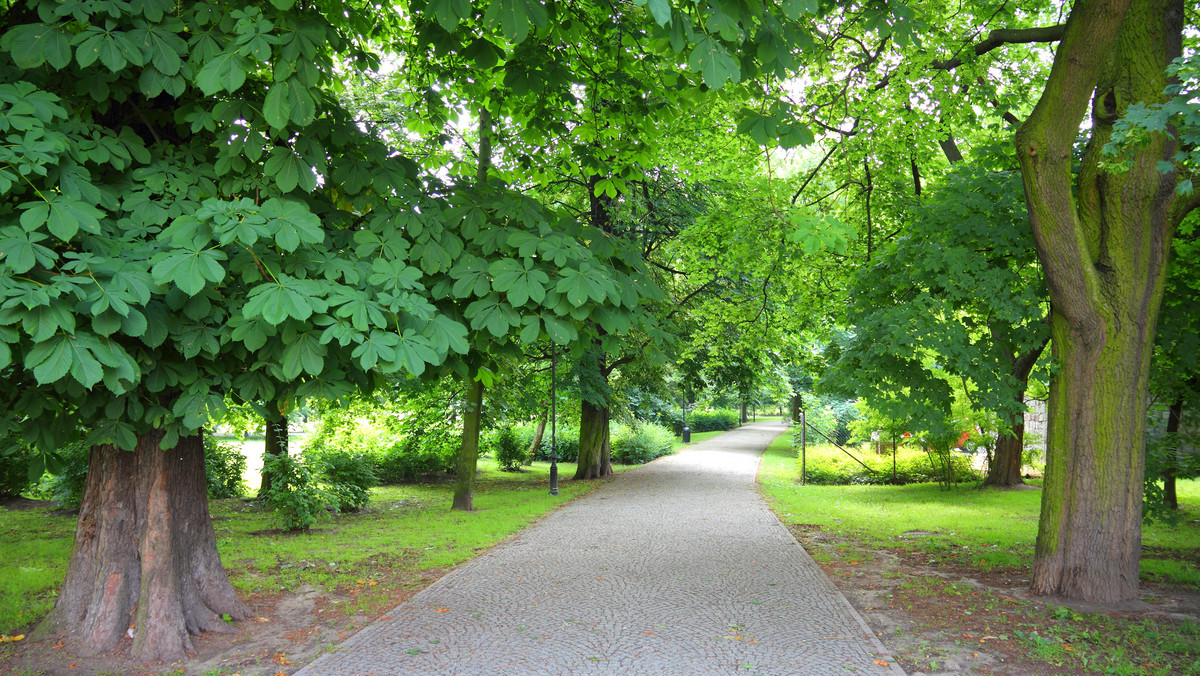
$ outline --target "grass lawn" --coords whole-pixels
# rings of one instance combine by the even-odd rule
[[[275,532],[271,514],[257,503],[241,499],[211,500],[210,505],[221,558],[235,588],[249,594],[289,592],[307,586],[326,591],[363,587],[351,612],[357,612],[386,597],[386,586],[419,582],[421,572],[456,566],[521,529],[559,505],[598,486],[596,482],[572,483],[576,465],[559,462],[560,496],[549,496],[549,463],[537,462],[518,473],[501,472],[491,459],[481,459],[474,513],[451,512],[451,482],[376,487],[364,512],[344,514],[318,522],[308,533],[295,534]],[[49,611],[65,575],[74,535],[77,516],[45,508],[22,511],[0,510],[0,636],[24,632]],[[259,438],[242,442],[248,465],[245,477],[252,490],[258,485],[263,443]],[[693,444],[722,432],[693,433]],[[675,451],[685,445],[676,438]],[[618,473],[629,468],[617,464]]]
[[[519,474],[499,471],[492,460],[482,459],[473,513],[451,512],[452,483],[400,485],[374,488],[366,510],[319,521],[309,533],[291,534],[274,531],[270,512],[245,499],[210,500],[219,552],[236,589],[249,594],[286,592],[308,585],[324,591],[363,587],[352,613],[378,600],[384,592],[375,588],[410,581],[415,574],[456,565],[523,528],[561,504],[600,485],[595,482],[571,482],[574,464],[560,463],[560,496],[549,496],[549,463],[536,463]],[[73,540],[76,516],[44,508],[21,511],[0,510],[0,636],[25,632],[52,607],[57,589],[64,578]]]
[[[872,547],[894,547],[927,553],[933,561],[940,557],[952,558],[960,564],[987,570],[998,566],[1029,567],[1032,562],[1041,497],[1041,490],[978,490],[975,484],[962,484],[947,491],[935,484],[913,484],[901,486],[801,486],[796,483],[798,470],[788,434],[777,439],[765,454],[758,478],[784,522],[814,524],[830,534],[849,537]],[[1180,518],[1178,525],[1155,523],[1143,525],[1143,576],[1200,588],[1200,484],[1200,480],[1179,481]],[[918,530],[933,534],[904,537]]]
[[[873,624],[893,627],[892,633],[880,635],[909,671],[967,670],[985,650],[987,673],[1009,674],[1052,673],[1200,674],[1200,624],[1193,621],[1164,621],[1161,614],[1083,612],[1025,597],[1040,509],[1041,490],[979,490],[972,483],[946,490],[933,483],[898,486],[800,486],[798,463],[788,435],[782,435],[765,453],[758,473],[762,492],[778,515]],[[1157,523],[1143,525],[1142,583],[1158,585],[1151,593],[1151,607],[1181,596],[1198,597],[1200,587],[1200,481],[1179,481],[1180,519],[1176,525]]]

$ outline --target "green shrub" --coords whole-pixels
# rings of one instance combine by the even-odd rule
[[[507,471],[518,471],[525,460],[528,443],[522,444],[512,428],[504,427],[497,431],[492,441],[496,460],[502,470]]]
[[[672,452],[674,436],[667,428],[654,423],[635,421],[630,425],[617,425],[612,428],[610,444],[612,461],[621,464],[642,464]]]
[[[56,500],[60,508],[74,510],[80,507],[86,483],[87,472],[90,459],[90,448],[81,444],[72,444],[58,451],[60,466],[55,474],[46,473],[30,493],[40,499]]]
[[[868,470],[846,454],[829,444],[811,444],[807,446],[805,481],[814,484],[888,484],[893,482],[893,461],[891,452],[882,455],[866,450],[852,448],[847,449],[874,471]],[[940,456],[936,451],[927,452],[918,447],[902,446],[896,452],[896,483],[902,484],[945,481],[944,456]],[[980,475],[971,467],[968,457],[956,451],[949,451],[954,481],[977,481]],[[795,447],[799,466],[799,442],[796,436]]]
[[[19,495],[32,485],[28,475],[30,463],[32,459],[32,452],[29,447],[22,444],[15,444],[6,452],[0,450],[0,497],[14,497]]]
[[[579,450],[579,427],[559,424],[556,431],[557,451],[557,462],[573,463],[577,461]],[[533,460],[549,462],[551,455],[551,429],[549,424],[544,433],[540,447],[535,451]],[[532,442],[535,429],[532,425],[520,427],[516,430],[520,448],[527,449]]]
[[[301,457],[282,454],[264,456],[264,464],[267,471],[273,475],[271,486],[264,494],[265,504],[273,510],[276,523],[283,529],[290,531],[306,530],[320,518],[330,516],[326,505],[337,505],[338,498],[319,485],[313,468]]]
[[[394,484],[453,471],[461,432],[444,411],[433,408],[405,413],[402,418],[382,409],[367,410],[364,415],[356,415],[352,412],[332,411],[325,414],[320,425],[306,444],[306,453],[318,455],[334,452],[361,455],[369,459],[372,471],[379,483]]]
[[[714,410],[689,410],[687,414],[687,425],[693,433],[716,431],[725,431],[737,428],[740,424],[740,413],[733,409],[716,409]],[[675,410],[671,422],[671,430],[676,437],[681,434],[683,423],[681,411]]]
[[[239,445],[219,441],[215,436],[207,434],[204,437],[204,462],[208,497],[216,499],[239,497],[247,491],[243,476],[246,469],[246,458],[241,454]]]
[[[322,453],[310,454],[306,453],[306,459],[311,461],[320,468],[321,477],[324,481],[328,492],[336,497],[338,512],[357,511],[367,504],[369,497],[369,489],[379,484],[373,469],[371,459],[361,453],[353,453],[338,451],[327,451]]]

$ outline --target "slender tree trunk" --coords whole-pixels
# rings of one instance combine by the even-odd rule
[[[1170,509],[1178,509],[1176,478],[1173,466],[1169,465],[1164,469],[1162,475],[1164,482],[1164,493],[1163,498],[1165,506]],[[1180,426],[1184,401],[1182,394],[1169,408],[1167,427],[1166,432],[1169,437],[1173,437],[1178,434]],[[1172,462],[1176,459],[1172,457]]]
[[[995,452],[989,460],[988,472],[983,483],[984,486],[1009,487],[1024,484],[1021,472],[1023,449],[1025,404],[1024,399],[1029,376],[1037,360],[1045,348],[1046,342],[1041,345],[1018,357],[1012,359],[1012,375],[1020,384],[1020,390],[1015,395],[1015,404],[1014,411],[1009,420],[1010,434],[1001,434],[998,439]]]
[[[581,405],[579,457],[574,479],[594,479],[612,474],[611,464],[609,460],[609,408],[591,403],[585,399]]]
[[[524,464],[528,465],[532,463],[537,454],[540,450],[548,420],[549,408],[544,408],[540,413],[534,435],[528,448],[526,454],[526,460]]]
[[[1111,135],[1113,123],[1131,102],[1161,100],[1165,66],[1181,49],[1182,3],[1177,0],[1095,0],[1074,5],[1042,97],[1016,137],[1034,235],[1050,293],[1052,350],[1059,370],[1051,382],[1048,406],[1047,463],[1031,587],[1033,592],[1107,604],[1138,599],[1146,402],[1149,366],[1170,241],[1181,216],[1175,208],[1175,173],[1161,174],[1156,165],[1176,151],[1172,136],[1160,133],[1132,155],[1130,170],[1115,175],[1100,167],[1099,151]],[[1092,105],[1092,134],[1076,181],[1072,182],[1072,147],[1089,101]]]
[[[740,404],[740,423],[744,424],[748,422],[748,403],[743,399]]]
[[[473,511],[473,493],[476,482],[476,476],[479,448],[479,436],[483,391],[483,383],[471,377],[467,383],[466,405],[463,417],[463,434],[458,457],[456,481],[452,509],[468,511]]]
[[[272,486],[273,476],[267,469],[267,458],[271,456],[287,455],[289,448],[289,434],[287,417],[280,412],[278,402],[272,401],[267,404],[266,409],[263,465],[260,485],[257,495],[263,497]]]
[[[249,610],[236,596],[219,559],[207,502],[202,436],[182,437],[174,448],[163,452],[158,446],[164,434],[156,430],[141,435],[133,453],[107,445],[92,447],[73,551],[66,577],[54,608],[34,633],[38,637],[60,636],[81,654],[88,655],[115,651],[128,630],[133,629],[132,657],[139,661],[177,661],[194,651],[190,636],[206,631],[234,631],[220,616],[226,615],[237,621],[250,616]]]
[[[1024,427],[1023,416],[1015,416],[1010,420],[1011,434],[1002,434],[998,437],[995,451],[990,460],[987,474],[983,482],[983,486],[1004,487],[1010,487],[1020,485],[1024,483],[1021,472],[1022,464]]]

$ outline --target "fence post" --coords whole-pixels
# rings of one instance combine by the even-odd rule
[[[802,446],[801,453],[802,464],[801,479],[801,484],[805,486],[806,478],[806,432],[807,428],[805,411],[802,407],[800,411],[801,437]]]

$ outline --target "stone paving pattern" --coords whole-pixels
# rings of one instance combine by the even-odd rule
[[[755,423],[696,444],[686,450],[625,473],[437,581],[299,673],[310,676],[336,674],[804,674],[904,674],[857,613],[769,509],[754,489],[759,453],[786,427],[779,423]]]

